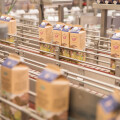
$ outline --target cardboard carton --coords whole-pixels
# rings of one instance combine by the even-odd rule
[[[9,34],[13,35],[17,33],[16,21],[14,17],[7,15],[2,15],[0,18],[0,24],[7,24],[8,26],[8,34]]]
[[[62,30],[64,26],[64,24],[62,23],[56,23],[58,24],[54,25],[53,30],[53,44],[62,45]]]
[[[70,47],[70,30],[72,29],[72,25],[68,25],[66,24],[63,29],[62,32],[62,46],[69,47]],[[70,55],[69,50],[63,48],[62,51],[62,55],[65,56],[70,57]]]
[[[40,25],[39,28],[39,37],[40,41],[48,43],[51,43],[52,42],[53,34],[53,29],[52,25],[48,22],[44,20]],[[48,51],[49,52],[51,47],[49,47],[51,46],[43,43],[40,43],[40,49],[44,51]]]
[[[84,50],[85,49],[86,37],[86,31],[80,26],[74,26],[70,32],[70,48],[81,50]],[[86,57],[85,53],[75,51],[71,50],[70,52],[70,56],[75,59],[84,60],[85,60],[85,55]]]
[[[52,33],[53,29],[52,25],[48,22],[44,20],[40,25],[39,28],[39,37],[40,41],[47,42],[48,43],[52,42]]]
[[[111,56],[115,58],[120,58],[120,32],[118,31],[116,31],[116,34],[115,32],[111,39]],[[111,62],[111,68],[115,69],[116,67],[116,65],[114,64],[116,64],[114,59],[112,59]],[[115,72],[113,71],[111,71],[111,74],[115,74]]]
[[[29,99],[29,94],[28,96],[29,88],[29,75],[28,77],[29,68],[22,62],[20,57],[14,54],[10,54],[8,58],[2,63],[1,70],[1,94],[5,99],[9,100],[14,103],[20,106],[27,106]],[[21,112],[15,109],[4,103],[2,103],[2,114],[7,117],[11,120],[23,120],[22,118],[24,117]]]
[[[56,44],[61,46],[62,44],[62,30],[64,26],[64,24],[60,22],[58,22],[55,26],[54,24],[53,31],[53,44]],[[52,46],[51,51],[51,52],[55,53],[55,48],[56,50],[55,46]]]
[[[70,87],[69,86],[69,81],[63,76],[62,75],[60,70],[57,66],[49,64],[41,73],[38,77],[36,87],[37,96],[36,99],[36,108],[37,112],[45,118],[50,119],[54,117],[55,116],[60,116],[60,114],[66,113],[68,111],[69,101],[69,91]],[[66,120],[68,119],[64,119],[62,120]]]
[[[97,120],[116,120],[116,119],[120,112],[120,91],[116,91],[111,95],[110,95],[99,102],[98,106],[97,107]]]

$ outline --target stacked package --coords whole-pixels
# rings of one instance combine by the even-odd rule
[[[10,54],[8,58],[2,63],[1,70],[1,93],[2,97],[12,102],[17,105],[24,107],[27,107],[29,99],[29,94],[28,96],[29,88],[29,75],[28,77],[29,68],[25,65],[20,57],[14,54]],[[2,104],[2,114],[7,117],[11,120],[25,120],[27,119],[25,115],[24,117],[22,114],[23,113],[19,111],[4,103],[0,103]]]
[[[8,34],[15,35],[17,33],[16,20],[14,17],[6,15],[2,15],[0,18],[0,24],[6,24],[8,27]],[[7,39],[7,41],[12,42],[14,42],[14,37],[9,37],[11,38]]]
[[[99,102],[98,106],[97,107],[97,119],[95,120],[119,120],[120,114],[120,91],[116,90],[112,95],[110,95]]]
[[[71,29],[70,34],[70,48],[76,49],[84,51],[85,50],[86,38],[86,31],[79,25],[77,26],[75,26]],[[81,52],[73,51],[71,49],[70,54],[71,58],[72,58],[85,61],[85,53]]]
[[[53,32],[51,31],[53,31],[53,27],[52,26],[49,22],[45,21],[44,21],[40,24],[39,29],[39,37],[40,41],[48,43],[51,43],[52,41],[53,36]],[[40,43],[40,48],[41,50],[50,52],[50,47],[51,49],[50,45],[44,44],[45,43]]]
[[[112,37],[111,40],[111,56],[115,58],[120,58],[120,31],[116,31]],[[116,62],[113,58],[111,61],[111,68],[115,69],[116,67]],[[114,73],[116,72],[111,70],[111,74],[116,74]]]
[[[44,69],[38,77],[36,87],[36,91],[37,95],[36,100],[36,109],[38,114],[44,118],[48,120],[68,120],[68,115],[69,97],[69,91],[70,87],[69,86],[69,82],[61,73],[60,69],[56,65],[52,65],[50,64]]]

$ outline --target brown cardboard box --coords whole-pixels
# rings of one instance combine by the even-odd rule
[[[64,24],[59,22],[53,27],[53,44],[62,45],[62,30],[64,26]]]
[[[38,77],[36,87],[37,96],[36,99],[36,109],[38,113],[48,119],[52,118],[52,117],[57,115],[57,116],[67,111],[68,111],[69,101],[69,89],[70,89],[69,85],[69,81],[63,76],[62,75],[60,69],[55,65],[53,65],[49,64],[46,68],[46,69],[42,71],[40,75]]]
[[[116,119],[120,112],[120,91],[116,90],[112,95],[110,95],[99,102],[98,106],[97,107],[97,119],[95,120],[116,120]]]
[[[83,50],[85,49],[86,39],[86,32],[82,27],[78,25],[79,26],[75,25],[77,26],[74,26],[70,32],[70,47],[74,49]],[[71,50],[70,53],[71,58],[72,58],[80,60],[85,61],[86,55],[85,53],[80,52]]]
[[[62,46],[69,47],[70,47],[70,30],[72,29],[72,25],[66,24],[63,29],[62,32]],[[71,57],[70,56],[69,50],[62,48],[62,55],[67,57]]]
[[[7,15],[2,15],[0,18],[0,23],[3,24],[7,24],[8,26],[8,34],[9,34],[13,35],[17,33],[17,30],[16,21],[14,17]]]
[[[9,100],[14,103],[20,106],[27,106],[29,99],[29,94],[28,96],[29,88],[29,68],[22,62],[20,57],[14,54],[10,54],[8,58],[2,63],[1,70],[1,94],[5,99]],[[11,119],[9,120],[23,120],[22,117],[22,113],[6,104],[2,103],[2,114],[9,118]]]
[[[115,58],[120,58],[120,32],[119,31],[115,31],[117,32],[112,36],[111,41],[111,56]],[[111,68],[115,69],[116,68],[115,61],[113,58],[111,61]],[[115,74],[115,72],[111,70],[111,74]]]

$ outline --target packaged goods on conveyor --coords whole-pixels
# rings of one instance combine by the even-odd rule
[[[117,30],[114,34],[111,39],[111,56],[116,58],[120,58],[120,31]],[[116,68],[116,64],[120,64],[119,63],[119,60],[118,63],[116,63],[116,61],[115,60],[111,60],[111,68],[115,69]],[[113,74],[115,74],[115,72],[113,71],[110,72]]]
[[[70,30],[72,29],[72,25],[70,24],[66,24],[63,29],[62,32],[62,46],[66,47],[70,47]],[[62,49],[62,55],[67,57],[71,57],[70,56],[69,50],[67,50],[63,48]]]
[[[82,27],[78,25],[79,26],[73,26],[73,27],[70,32],[70,48],[82,50],[84,51],[85,50],[86,38],[86,32]],[[71,50],[70,53],[71,58],[77,59],[80,60],[85,61],[85,54],[80,52],[75,52]]]
[[[96,104],[100,99],[101,98],[96,96],[106,96],[101,94],[96,92],[97,91],[92,91],[88,89],[84,88],[81,86],[75,85],[75,87],[73,82],[73,85],[69,88],[71,88],[70,105],[70,109],[69,117],[74,119],[77,117],[73,114],[76,114],[78,119],[83,119],[87,120],[87,118],[89,115],[91,116],[90,119],[95,120],[96,108]],[[44,90],[49,90],[49,93],[54,91],[50,91],[50,88],[48,86],[47,89],[45,89],[48,84],[51,86],[53,83],[54,89],[58,89],[58,86],[60,87],[60,83],[56,88],[57,82],[59,83],[59,82],[63,84],[63,80],[61,80],[65,77],[61,78],[62,77],[60,72],[56,72],[59,70],[55,65],[55,69],[53,65],[52,64],[53,70],[51,70],[51,66],[50,64],[49,68],[45,68],[42,73],[38,75],[38,72],[33,70],[30,70],[30,77],[31,75],[30,81],[34,81],[34,82],[37,80],[33,80],[33,78],[37,78],[35,77],[40,76],[40,78],[38,77],[37,81],[38,83],[38,89],[41,90],[37,92],[37,97],[39,95],[42,97],[38,97],[40,101],[44,98],[40,95],[44,95]],[[26,113],[27,113],[28,116],[31,116],[27,119],[27,117],[26,120],[29,120],[31,117],[35,119],[36,120],[49,120],[43,118],[50,118],[50,117],[55,115],[56,116],[50,119],[55,120],[57,119],[55,118],[61,118],[65,120],[67,120],[67,112],[54,113],[49,111],[48,113],[46,110],[46,104],[45,107],[42,103],[42,108],[44,108],[44,110],[40,109],[41,110],[40,115],[40,117],[36,115],[39,113],[37,112],[33,109],[34,104],[33,106],[30,102],[30,107],[32,107],[32,109],[29,108],[25,109],[20,107],[19,109],[23,114],[24,112],[24,117],[26,117]],[[14,105],[14,102],[12,105],[10,101],[9,102],[4,99],[0,97],[0,101],[7,104],[7,107],[10,103],[10,106],[15,108],[18,109],[18,106]],[[52,77],[53,78],[51,75],[53,74],[59,74],[60,76],[56,78],[56,76],[53,82],[52,80],[52,83],[48,82],[48,83],[45,81]],[[31,95],[35,97],[36,95],[35,93],[29,91],[30,97]],[[42,90],[43,90],[43,94],[39,94],[39,92]],[[58,93],[59,97],[61,98],[62,94]],[[74,111],[82,111],[78,114]],[[85,109],[84,110],[85,106],[89,108],[91,109]],[[94,101],[94,104],[91,103],[91,100]],[[85,83],[88,84],[93,83],[91,82]],[[32,74],[36,76],[33,77],[31,76]],[[64,87],[61,86],[63,91],[64,89]],[[82,104],[85,102],[86,100],[86,104]],[[67,79],[67,84],[69,83]],[[70,79],[70,76],[67,77]],[[86,114],[86,116],[82,115],[85,114]],[[19,120],[24,120],[24,118],[22,119]],[[57,94],[56,92],[53,94]],[[54,108],[57,106],[53,106]],[[29,112],[25,112],[27,111],[25,110],[29,111]],[[87,101],[88,99],[89,103]],[[49,72],[44,72],[47,71]],[[16,116],[19,114],[15,115]],[[74,79],[76,79],[75,77]],[[31,85],[33,85],[32,83]],[[66,87],[65,89],[67,89]],[[103,89],[102,87],[101,89]],[[68,91],[67,93],[69,93]],[[63,94],[65,94],[64,92]],[[46,97],[45,99],[47,99]],[[76,106],[77,104],[77,108]],[[47,113],[47,117],[46,115]],[[32,77],[32,80],[31,79]],[[87,99],[84,99],[85,98]],[[23,109],[23,112],[22,110]]]
[[[40,24],[39,29],[39,40],[43,42],[50,43],[52,42],[53,38],[53,28],[52,26],[49,22],[45,21],[44,21]],[[50,45],[47,45],[40,43],[40,50],[46,51],[50,52],[51,48],[50,50]]]
[[[39,115],[40,114],[42,116],[47,119],[55,120],[55,116],[57,120],[61,119],[66,120],[68,119],[68,115],[69,97],[69,93],[70,89],[69,84],[69,80],[65,79],[67,78],[63,76],[58,66],[53,65],[49,64],[39,75],[37,80],[36,87],[36,95],[37,93],[36,102],[36,109]]]
[[[62,44],[62,31],[65,25],[64,23],[56,23],[58,24],[54,25],[53,30],[53,43],[61,46]]]
[[[108,96],[109,97],[107,97],[100,101],[97,107],[97,119],[95,120],[111,120],[109,119],[113,120],[111,119],[118,120],[119,120],[120,108],[120,91],[116,90],[115,90],[113,94]]]
[[[60,54],[67,57],[71,57],[71,58],[80,60],[85,61],[85,54],[80,52],[75,52],[71,50],[67,50],[63,48],[65,47],[75,49],[81,50],[85,50],[86,36],[86,31],[81,27],[83,26],[77,25],[74,26],[70,24],[58,23],[57,24],[53,26],[53,30],[52,27],[48,22],[43,21],[40,26],[39,29],[39,37],[40,41],[42,41],[46,43],[52,43],[56,45],[63,46],[61,52],[60,50]],[[44,44],[40,43],[40,50],[45,50],[43,51],[51,52],[55,53],[56,49],[56,47],[55,46],[51,46],[43,43]],[[67,60],[69,59],[64,58],[63,60]],[[75,61],[70,60],[68,60],[73,62]]]
[[[28,75],[29,69],[23,62],[19,56],[12,54],[10,54],[8,58],[2,63],[1,70],[1,85],[2,83],[1,90],[1,96],[6,99],[18,105],[23,107],[27,107],[29,100],[29,94],[28,96],[29,88],[29,77]],[[23,116],[22,112],[19,111],[11,107],[6,104],[3,103],[1,104],[2,108],[2,115],[3,115],[8,118],[12,120],[12,119],[17,120],[26,119],[28,119]]]
[[[16,26],[17,28],[16,23],[16,19],[11,16],[7,15],[2,15],[0,18],[0,24],[7,24],[8,28],[8,33],[13,35],[17,33],[17,29]]]

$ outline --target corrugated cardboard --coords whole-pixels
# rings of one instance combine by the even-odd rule
[[[42,71],[40,75],[38,77],[36,87],[37,96],[36,99],[36,109],[38,112],[39,113],[45,117],[51,117],[51,118],[55,115],[60,114],[58,113],[63,113],[68,110],[69,102],[69,91],[70,87],[69,86],[69,82],[65,77],[61,75],[61,71],[60,71],[59,67],[55,66],[56,65],[51,65],[49,64],[46,68],[46,69]]]
[[[1,16],[0,19],[0,23],[3,24],[7,24],[8,26],[8,33],[12,35],[13,35],[17,33],[17,30],[16,21],[14,17],[7,15],[1,15],[5,17],[3,20]],[[10,17],[10,20],[5,19],[8,17]]]
[[[26,106],[28,104],[29,98],[28,91],[29,93],[29,68],[22,62],[20,57],[14,54],[10,54],[8,58],[2,63],[1,70],[1,94],[4,98],[9,100],[14,103],[21,106]],[[15,109],[3,103],[2,104],[2,114],[4,115],[12,120],[22,120],[22,113]]]
[[[53,44],[62,45],[62,30],[64,26],[64,24],[59,22],[55,25],[54,24],[53,31]]]
[[[116,91],[111,95],[110,95],[99,102],[98,106],[97,107],[97,120],[116,120],[116,117],[119,115],[120,111],[120,91]]]

